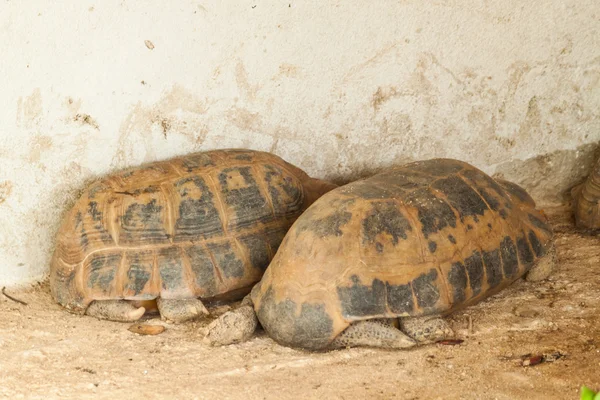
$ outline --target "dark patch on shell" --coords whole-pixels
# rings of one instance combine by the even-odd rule
[[[98,208],[98,203],[94,201],[90,201],[88,205],[88,213],[92,218],[92,220],[96,222],[100,222],[102,219],[102,213]]]
[[[218,294],[216,286],[215,269],[209,252],[200,245],[193,245],[186,249],[187,256],[190,262],[191,268],[195,278],[195,286],[202,289],[204,293],[203,297],[209,297]]]
[[[75,216],[75,231],[80,233],[79,234],[79,242],[81,247],[85,250],[87,250],[87,245],[88,247],[89,241],[88,236],[83,223],[83,217],[81,212],[77,212]]]
[[[305,231],[311,231],[316,235],[320,237],[327,236],[341,236],[342,234],[341,227],[348,223],[352,217],[351,213],[342,209],[338,209],[331,214],[321,219],[315,219],[305,216],[297,220],[296,225],[297,232],[298,234]]]
[[[175,223],[174,238],[174,242],[190,241],[199,237],[206,238],[223,235],[223,229],[221,219],[214,203],[214,196],[204,180],[200,176],[196,176],[178,180],[174,185],[182,198],[179,207],[179,217]],[[199,198],[194,198],[188,197],[188,193],[184,185],[192,181],[201,193]]]
[[[289,176],[285,175],[281,168],[271,165],[265,165],[265,175],[264,179],[266,183],[268,192],[275,212],[275,216],[282,216],[297,212],[301,210],[304,202],[304,193],[302,188],[297,185],[296,181]],[[282,191],[286,194],[289,200],[285,202],[281,193]]]
[[[452,288],[453,300],[453,304],[462,303],[466,298],[465,290],[467,286],[467,276],[464,265],[460,262],[452,263],[452,266],[448,276],[448,282]]]
[[[423,309],[434,308],[440,296],[439,291],[435,284],[438,277],[438,272],[436,269],[432,269],[426,274],[422,274],[413,280],[411,284],[419,307]]]
[[[95,290],[100,290],[105,293],[110,293],[114,280],[115,274],[119,267],[122,259],[122,253],[112,254],[106,254],[96,253],[89,264],[89,275],[88,277],[87,286]]]
[[[128,252],[126,255],[126,259],[129,263],[129,267],[127,273],[127,283],[125,287],[125,291],[133,291],[134,295],[136,296],[140,295],[143,291],[152,274],[153,264],[153,254],[150,250],[145,252]]]
[[[158,253],[158,268],[162,283],[161,286],[163,290],[170,291],[178,291],[185,285],[183,275],[183,264],[180,249],[176,247],[168,247],[161,249]]]
[[[239,241],[246,250],[248,255],[249,255],[250,261],[253,267],[259,270],[264,271],[270,263],[271,257],[269,245],[264,234],[252,234],[254,235],[249,235],[239,238]]]
[[[113,240],[112,237],[103,225],[103,214],[98,203],[94,201],[88,203],[86,215],[90,217],[93,222],[93,229],[89,230],[90,226],[88,226],[88,230],[86,230],[86,224],[83,215],[79,211],[75,218],[76,228],[74,228],[80,232],[80,243],[85,249],[89,243],[89,240],[92,239],[92,241],[99,240],[106,244],[113,244]]]
[[[370,286],[361,284],[360,278],[356,275],[351,276],[352,285],[348,287],[338,287],[337,290],[341,306],[343,317],[350,318],[364,316],[381,315],[385,313],[386,309],[386,289],[385,285],[381,280],[375,279]]]
[[[252,156],[248,154],[240,154],[236,156],[235,155],[235,159],[245,161],[252,161]]]
[[[546,254],[546,250],[539,240],[537,236],[534,231],[530,230],[528,234],[529,241],[534,252],[537,257],[541,257]]]
[[[126,244],[154,244],[168,242],[168,237],[162,219],[162,206],[158,205],[156,199],[153,199],[147,204],[136,203],[129,206],[122,217],[120,242]]]
[[[210,155],[205,153],[199,153],[197,154],[189,155],[182,159],[182,163],[187,172],[193,172],[194,170],[198,170],[207,167],[212,166],[216,166],[212,159]]]
[[[296,311],[298,307],[294,301],[287,299],[281,302],[275,302],[273,290],[270,286],[262,297],[260,305],[257,311],[257,316],[261,324],[271,338],[283,345],[313,350],[326,348],[333,339],[333,321],[326,311],[324,304],[302,303],[299,315]],[[252,297],[255,302],[260,285],[256,285],[252,293]]]
[[[241,278],[244,274],[244,263],[237,256],[228,242],[218,244],[214,243],[208,245],[208,248],[211,252],[219,269],[226,278]]]
[[[433,241],[429,241],[428,244],[429,251],[434,254],[437,248],[437,243]]]
[[[481,254],[479,251],[475,251],[471,256],[467,257],[464,261],[464,263],[469,279],[470,286],[472,290],[473,296],[477,295],[481,292],[483,277],[483,273],[484,269]]]
[[[414,309],[414,301],[412,289],[409,284],[393,285],[386,283],[387,293],[387,303],[389,308],[392,313],[399,315],[412,313]]]
[[[443,200],[437,197],[427,189],[418,189],[408,195],[406,204],[417,209],[418,213],[418,218],[421,223],[424,236],[427,240],[429,234],[435,233],[449,226],[455,229],[456,225],[456,216],[450,206]]]
[[[512,278],[517,274],[519,267],[516,248],[514,243],[510,236],[506,236],[502,241],[500,247],[501,257],[502,259],[504,276],[508,279]]]
[[[502,267],[502,262],[500,256],[500,251],[501,250],[497,249],[489,252],[482,251],[483,260],[485,267],[487,277],[487,281],[490,287],[493,288],[500,284],[503,280]]]
[[[500,202],[486,189],[490,189],[496,193],[500,198],[508,201],[509,199],[505,192],[499,184],[495,180],[484,173],[476,169],[467,169],[460,174],[473,183],[473,187],[477,190],[487,203],[491,209],[496,210],[500,209]],[[511,206],[509,201],[508,207]]]
[[[251,167],[234,167],[224,169],[218,176],[220,187],[225,203],[233,208],[235,212],[235,218],[232,218],[228,223],[229,228],[234,229],[245,228],[254,224],[258,221],[265,222],[272,221],[274,217],[266,199],[261,194],[257,183],[252,174]],[[244,181],[245,187],[240,187],[232,188],[229,181],[233,176],[233,174],[239,174]]]
[[[534,257],[524,234],[523,232],[523,236],[518,237],[517,240],[518,257],[520,262],[528,269],[534,261]]]
[[[457,176],[451,176],[447,178],[438,180],[433,183],[432,187],[444,194],[448,200],[449,204],[454,207],[457,211],[461,220],[469,216],[473,217],[477,221],[477,216],[483,216],[485,211],[489,209],[478,193],[463,180]]]
[[[392,244],[397,245],[399,238],[403,239],[407,239],[407,232],[412,230],[410,223],[400,211],[398,204],[392,201],[384,201],[382,202],[375,202],[371,203],[371,209],[365,218],[362,223],[362,239],[363,244],[376,242],[377,236],[381,234],[389,234],[392,238]]]
[[[455,237],[453,235],[449,234],[447,238],[448,238],[448,239],[451,243],[455,244],[457,243]]]

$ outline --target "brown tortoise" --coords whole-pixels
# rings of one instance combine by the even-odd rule
[[[58,233],[57,246],[51,263],[50,276],[51,291],[56,301],[70,311],[118,321],[132,321],[141,317],[148,305],[157,307],[164,319],[182,321],[207,313],[201,300],[242,297],[259,280],[291,224],[318,196],[336,186],[312,178],[296,167],[269,153],[245,150],[220,150],[193,154],[132,169],[111,175],[92,184],[66,215]]]
[[[596,229],[600,229],[600,160],[598,160],[589,176],[583,184],[576,187],[573,191],[573,195],[575,202],[575,215],[576,225],[581,228]]]
[[[257,323],[254,313],[268,334],[283,345],[313,350],[351,346],[403,348],[451,337],[452,331],[440,317],[490,296],[525,274],[532,280],[544,279],[550,272],[554,261],[551,229],[531,198],[522,188],[509,182],[493,179],[467,163],[448,159],[434,159],[390,169],[374,176],[333,190],[315,202],[292,226],[263,277],[239,308],[214,321],[205,340],[212,344],[225,344],[247,339]]]

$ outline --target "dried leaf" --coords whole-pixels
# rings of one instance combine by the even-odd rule
[[[542,363],[543,361],[544,363],[544,359],[543,355],[537,355],[525,359],[522,361],[522,365],[525,366],[534,366]]]
[[[131,332],[142,335],[157,335],[165,331],[165,326],[160,325],[139,324],[137,323],[132,325],[127,329]]]

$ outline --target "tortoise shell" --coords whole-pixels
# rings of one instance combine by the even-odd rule
[[[448,159],[434,159],[397,167],[333,190],[314,203],[292,226],[262,279],[251,293],[258,319],[272,338],[285,345],[310,349],[323,349],[354,320],[445,314],[488,297],[526,273],[549,248],[552,234],[544,215],[535,208],[535,203],[523,189],[512,183],[494,180],[481,171],[466,163]]]
[[[66,216],[60,229],[50,271],[51,291],[56,301],[71,311],[83,313],[92,300],[124,299],[129,300],[149,300],[157,298],[213,298],[228,293],[247,290],[259,280],[292,223],[317,196],[312,190],[315,185],[328,186],[323,182],[310,178],[304,172],[274,155],[262,152],[238,150],[223,150],[193,154],[120,172],[92,183]]]

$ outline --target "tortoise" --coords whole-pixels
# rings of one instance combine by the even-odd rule
[[[598,160],[590,174],[583,184],[576,186],[572,191],[575,202],[575,218],[576,226],[580,228],[595,229],[600,229],[600,160]]]
[[[532,281],[544,279],[550,274],[554,261],[553,233],[543,212],[536,209],[534,200],[518,185],[491,177],[467,163],[450,159],[433,159],[391,168],[373,176],[332,190],[314,203],[293,224],[261,280],[237,309],[223,315],[212,323],[204,340],[215,346],[247,340],[257,325],[256,316],[268,335],[282,345],[312,350],[357,346],[405,348],[453,337],[453,332],[442,317],[458,309],[485,299],[525,275]]]
[[[157,308],[164,319],[180,323],[207,313],[202,301],[242,298],[260,278],[292,223],[312,202],[335,185],[309,177],[305,172],[272,154],[249,150],[229,149],[195,153],[115,173],[91,184],[66,215],[58,232],[57,243],[50,267],[51,293],[57,302],[71,312],[117,321],[135,321],[143,315],[148,307]]]

